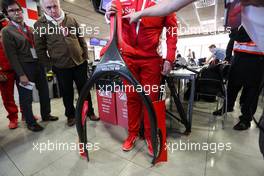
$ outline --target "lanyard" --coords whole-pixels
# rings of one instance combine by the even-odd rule
[[[26,35],[25,32],[22,31],[20,26],[11,21],[12,25],[16,27],[19,33],[25,37],[25,38],[30,44],[33,48],[35,48],[35,44],[34,41],[33,36],[30,32],[30,28],[25,24],[26,31]]]

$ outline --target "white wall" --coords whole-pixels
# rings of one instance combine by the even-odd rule
[[[188,54],[188,49],[190,49],[195,52],[196,58],[199,58],[211,56],[208,48],[211,44],[215,44],[217,47],[221,48],[226,49],[227,43],[229,42],[229,38],[228,34],[220,34],[218,35],[214,35],[198,37],[186,38],[179,39],[177,45],[177,49],[183,57],[186,57]]]

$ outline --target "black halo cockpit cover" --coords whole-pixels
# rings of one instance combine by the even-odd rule
[[[91,88],[96,81],[102,77],[109,75],[117,75],[121,77],[129,82],[136,87],[140,85],[139,83],[133,76],[126,66],[118,49],[118,45],[121,51],[122,46],[126,44],[121,40],[121,13],[120,15],[121,10],[120,9],[116,16],[111,16],[111,38],[104,54],[101,58],[101,62],[97,65],[95,70],[90,78],[86,83],[83,88],[80,94],[79,98],[77,102],[75,117],[76,117],[76,126],[80,142],[84,146],[87,144],[86,117],[84,120],[82,117],[82,110],[84,102],[87,100],[87,96]],[[155,112],[151,101],[149,97],[143,92],[138,92],[142,99],[145,106],[146,106],[149,116],[150,123],[151,129],[151,140],[153,148],[154,153],[153,158],[151,163],[155,164],[158,157],[161,151],[159,141],[162,141],[160,131],[157,127],[157,121]],[[89,162],[89,157],[87,148],[85,146],[84,150],[86,157]],[[119,0],[117,0],[117,8],[119,4],[119,10],[121,5]],[[122,41],[122,43],[119,42]]]

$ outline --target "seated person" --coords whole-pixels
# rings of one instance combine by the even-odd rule
[[[225,50],[218,48],[213,44],[209,46],[209,49],[212,54],[208,59],[207,57],[205,64],[218,64],[220,62],[224,61],[226,56],[226,54]]]
[[[188,64],[185,58],[180,55],[182,54],[177,54],[176,64],[180,65],[184,65],[184,66]]]

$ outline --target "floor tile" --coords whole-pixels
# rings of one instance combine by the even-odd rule
[[[22,176],[21,172],[17,169],[13,162],[9,159],[5,152],[0,148],[0,175],[3,176]]]
[[[90,163],[83,159],[80,159],[79,155],[75,152],[71,152],[56,161],[44,169],[34,174],[34,176],[54,176],[61,175],[82,176],[86,175],[101,176],[116,176],[120,174],[120,173],[125,167],[128,163],[129,162],[117,156],[101,149],[100,150],[92,152],[90,155]]]
[[[263,159],[255,158],[250,156],[235,152],[218,152],[215,154],[209,154],[207,158],[207,161],[206,176],[221,176],[225,175],[232,176],[263,176],[264,174],[264,166],[263,168],[264,161]]]

